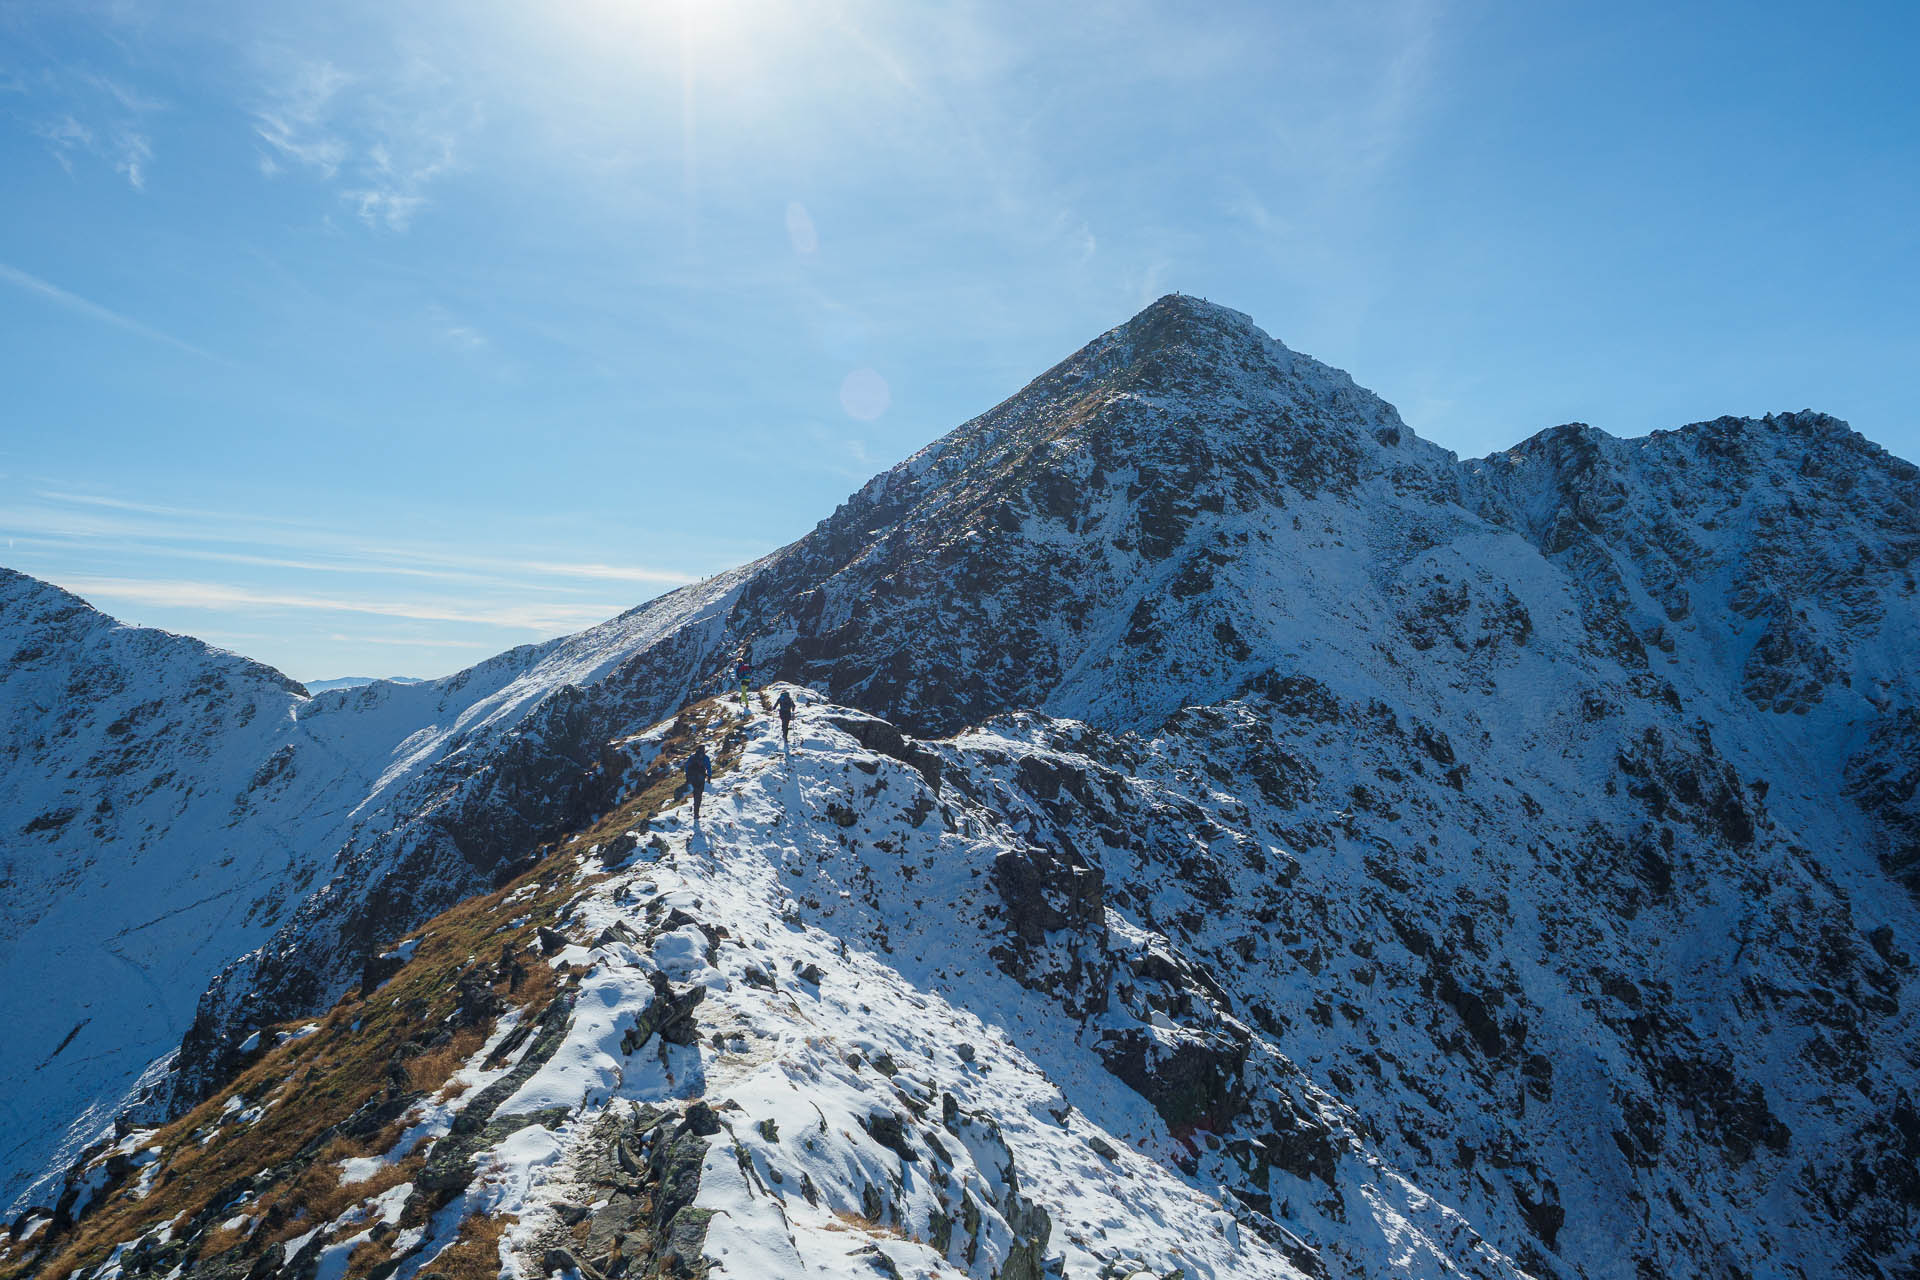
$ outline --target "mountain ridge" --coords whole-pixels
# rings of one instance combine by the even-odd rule
[[[615,802],[625,767],[607,745],[644,732],[719,683],[742,642],[759,669],[899,727],[861,731],[910,761],[1013,713],[1040,717],[994,804],[1026,849],[995,877],[1014,925],[1000,967],[1080,1018],[1127,1001],[1087,976],[1113,929],[1149,929],[1181,958],[1172,972],[1254,977],[1180,977],[1177,1004],[1215,1030],[1169,1041],[1221,1100],[1275,1088],[1294,1069],[1376,1117],[1385,1160],[1420,1172],[1531,1275],[1720,1267],[1657,1203],[1729,1223],[1752,1210],[1751,1169],[1792,1187],[1808,1223],[1862,1226],[1850,1254],[1802,1223],[1791,1256],[1811,1260],[1830,1247],[1859,1275],[1906,1257],[1885,1224],[1914,1189],[1884,1169],[1864,1185],[1799,1143],[1858,1151],[1899,1132],[1920,1058],[1897,1013],[1913,982],[1916,742],[1915,469],[1822,414],[1716,420],[1629,441],[1571,425],[1465,462],[1409,433],[1390,406],[1223,308],[1171,297],[1088,345],[1005,402],[868,483],[806,537],[739,570],[417,692],[388,690],[367,708],[439,704],[441,718],[362,779],[364,833],[342,847],[338,874],[203,998],[179,1068],[137,1118],[192,1105],[245,1065],[249,1033],[326,1007],[418,921],[537,863],[544,847]],[[1257,1118],[1242,1105],[1212,1106],[1190,1177],[1217,1178],[1343,1256],[1339,1218],[1261,1190],[1254,1161],[1217,1156],[1249,1141],[1315,1170],[1310,1124]],[[1100,799],[1158,755],[1166,760],[1158,809]],[[1610,1196],[1642,1215],[1617,1241],[1581,1207]],[[1075,886],[1091,871],[1113,887],[1097,919],[1075,914]],[[1511,1086],[1542,1119],[1494,1125],[1486,1109]],[[1125,1049],[1106,1066],[1146,1095],[1162,1086]],[[310,700],[302,724],[355,714],[352,692]],[[1574,1163],[1577,1131],[1600,1141],[1600,1183]],[[1680,1149],[1699,1162],[1703,1190],[1664,1180]],[[1825,1097],[1806,1065],[1849,1082],[1860,1103]],[[1749,1268],[1765,1238],[1727,1226]],[[1585,915],[1546,887],[1574,885],[1595,904]],[[1282,1046],[1287,1068],[1260,1067],[1259,1038]],[[1342,954],[1338,934],[1356,928],[1373,955]],[[1100,741],[1071,764],[1050,741]],[[1442,1160],[1443,1139],[1496,1154]],[[1383,1052],[1416,1067],[1390,1088]],[[1365,1010],[1396,1009],[1392,1035]]]

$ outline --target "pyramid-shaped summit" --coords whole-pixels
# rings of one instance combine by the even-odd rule
[[[1223,307],[1166,297],[864,488],[796,544],[566,639],[509,653],[449,680],[306,698],[276,685],[202,735],[219,767],[173,778],[172,683],[130,664],[116,707],[17,735],[16,776],[93,782],[101,752],[126,751],[113,810],[143,805],[137,848],[68,798],[16,811],[31,861],[116,885],[147,863],[234,849],[233,893],[195,917],[205,880],[160,929],[144,895],[68,896],[49,938],[104,965],[191,930],[210,942],[164,957],[197,984],[216,945],[228,958],[181,1046],[112,1134],[111,1051],[136,1064],[150,1041],[58,1002],[111,982],[40,983],[53,1008],[0,1007],[22,1044],[5,1071],[21,1114],[88,1113],[61,1144],[45,1129],[9,1185],[97,1145],[0,1241],[0,1273],[217,1276],[441,1269],[441,1257],[629,1276],[675,1257],[742,1260],[749,1242],[794,1250],[756,1274],[832,1274],[884,1255],[901,1274],[1347,1276],[1891,1275],[1913,1272],[1915,915],[1916,777],[1918,471],[1818,415],[1713,422],[1628,442],[1578,427],[1466,464],[1408,434],[1388,404]],[[706,696],[743,646],[758,684],[785,677],[802,707],[788,742],[764,712]],[[674,790],[693,737],[712,745],[717,775],[697,834]],[[460,1234],[498,1209],[520,1216],[505,1236]],[[667,1188],[711,1236],[672,1230]],[[68,646],[98,668],[109,626]],[[202,1100],[179,1129],[143,1127]]]
[[[1216,576],[1266,572],[1282,562],[1250,551],[1294,541],[1294,507],[1324,501],[1356,518],[1364,489],[1400,472],[1427,476],[1417,487],[1441,489],[1452,456],[1412,437],[1390,405],[1342,373],[1273,341],[1243,313],[1183,295],[1168,295],[1061,362],[1002,403],[870,482],[809,536],[770,558],[744,590],[728,621],[784,677],[817,683],[924,732],[947,732],[1004,709],[1045,706],[1118,727],[1145,727],[1190,699],[1195,681],[1217,694],[1261,669],[1261,621],[1247,607],[1267,589],[1209,590]]]
[[[1267,334],[1247,314],[1186,295],[1170,293],[1060,362],[1006,401],[932,445],[913,461],[930,462],[942,474],[1010,460],[1065,433],[1119,428],[1106,448],[1178,453],[1180,439],[1162,443],[1153,438],[1163,432],[1200,447],[1231,444],[1223,435],[1246,434],[1245,446],[1273,451],[1291,446],[1270,436],[1304,429],[1347,436],[1359,430],[1396,441],[1409,435],[1392,406],[1353,382],[1348,374],[1293,351]]]

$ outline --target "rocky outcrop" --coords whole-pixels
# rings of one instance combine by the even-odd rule
[[[1846,761],[1844,775],[1848,793],[1880,823],[1878,854],[1888,870],[1920,898],[1920,711],[1905,706],[1894,709],[1875,722],[1862,749]]]
[[[1025,1012],[1066,1019],[1102,1088],[1130,1087],[1182,1175],[1230,1192],[1232,1220],[1337,1274],[1373,1266],[1356,1242],[1375,1214],[1418,1221],[1437,1258],[1490,1275],[1813,1270],[1836,1259],[1863,1277],[1914,1264],[1897,1231],[1904,1182],[1842,1175],[1838,1160],[1900,1131],[1915,1052],[1899,1012],[1913,997],[1915,853],[1913,725],[1920,473],[1819,413],[1718,420],[1624,442],[1577,423],[1465,463],[1417,439],[1385,403],[1222,308],[1174,296],[1091,344],[1011,399],[873,481],[793,547],[576,636],[426,687],[325,694],[290,720],[307,738],[266,737],[219,790],[220,813],[244,824],[306,804],[363,817],[300,855],[248,937],[265,943],[213,985],[156,1113],[217,1093],[254,1032],[341,996],[425,915],[535,869],[556,840],[604,822],[639,790],[670,798],[673,760],[656,725],[704,691],[744,642],[760,673],[791,677],[844,702],[814,728],[849,756],[840,775],[782,797],[767,824],[808,823],[778,858],[781,927],[861,916],[858,945],[910,968],[922,912],[982,941],[967,958]],[[328,790],[311,746],[365,704],[421,699],[405,762]],[[95,734],[141,783],[178,730],[165,700],[104,676],[86,687],[114,704]],[[16,806],[21,840],[71,847],[116,819],[70,794]],[[704,856],[664,831],[595,834],[597,876],[647,858]],[[846,1122],[890,1161],[925,1151],[899,1098]],[[707,1011],[673,987],[633,1012],[672,1051]],[[756,963],[748,990],[825,997],[837,965],[822,953],[789,973]],[[999,1185],[990,1197],[923,1202],[959,1239],[969,1204],[987,1225],[1024,1214]],[[1383,1208],[1380,1168],[1419,1170],[1423,1200]],[[897,1206],[905,1194],[871,1171],[846,1209]],[[100,1022],[43,1027],[46,1053],[74,1054]],[[793,872],[828,856],[860,861],[842,884]],[[216,693],[229,734],[264,715]]]

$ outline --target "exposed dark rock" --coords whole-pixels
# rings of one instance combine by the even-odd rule
[[[1096,1048],[1107,1068],[1151,1103],[1176,1136],[1188,1136],[1196,1130],[1223,1132],[1248,1105],[1241,1074],[1250,1047],[1245,1039],[1221,1032],[1182,1038],[1169,1050],[1142,1030],[1109,1033]]]
[[[571,1251],[563,1247],[554,1247],[546,1249],[541,1262],[547,1272],[558,1271],[571,1275],[578,1275],[584,1280],[604,1280],[600,1272],[574,1256]]]
[[[892,1112],[875,1112],[860,1119],[861,1125],[875,1142],[891,1150],[905,1162],[917,1162],[920,1158],[919,1153],[912,1148],[906,1136],[902,1117]]]
[[[993,884],[1006,908],[1009,927],[1018,939],[1032,946],[1043,943],[1048,932],[1070,928],[1092,928],[1102,924],[1104,917],[1103,878],[1099,868],[1091,866],[1076,855],[1043,848],[1032,848],[1000,854],[993,864]]]
[[[435,1145],[425,1167],[415,1179],[415,1189],[408,1201],[409,1211],[425,1212],[429,1203],[438,1204],[466,1187],[475,1175],[471,1157],[505,1136],[540,1120],[530,1116],[515,1116],[492,1125],[493,1113],[545,1064],[563,1042],[573,1006],[573,993],[564,992],[553,999],[539,1015],[532,1043],[509,1074],[477,1093],[453,1120],[450,1132]]]
[[[829,718],[829,723],[847,733],[868,749],[898,760],[919,772],[935,795],[940,794],[943,766],[939,753],[911,741],[895,727],[882,719]]]
[[[636,1019],[635,1025],[622,1036],[622,1052],[629,1055],[635,1053],[657,1035],[669,1043],[689,1046],[697,1040],[698,1031],[692,1015],[706,996],[706,988],[695,983],[676,995],[663,975],[656,974],[654,998]]]

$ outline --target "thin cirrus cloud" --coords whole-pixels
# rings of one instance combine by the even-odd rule
[[[33,127],[33,131],[48,147],[49,152],[65,171],[71,174],[74,168],[73,157],[78,152],[90,150],[94,140],[93,131],[71,114],[65,114],[57,118],[40,122]]]
[[[87,156],[104,161],[137,191],[144,192],[153,152],[147,117],[165,109],[165,104],[135,92],[118,81],[95,72],[63,69],[49,75],[42,92],[55,112],[28,125],[31,132],[40,139],[54,159],[69,175],[75,172],[75,160]],[[0,87],[28,92],[23,81]]]
[[[133,540],[112,542],[97,524],[88,536],[48,537],[16,533],[9,536],[10,543],[51,550],[104,552],[124,558],[159,558],[342,575],[413,578],[450,584],[465,583],[557,594],[578,593],[580,587],[568,584],[565,579],[581,579],[596,582],[626,582],[649,586],[679,586],[695,579],[690,575],[641,567],[540,561],[463,559],[453,563],[503,568],[530,575],[530,581],[453,567],[425,568],[400,561],[406,557],[421,558],[421,553],[388,548],[368,549],[360,559],[328,560],[227,551],[191,546],[143,546]],[[0,528],[12,527],[0,512]]]
[[[60,585],[86,598],[167,608],[253,611],[275,609],[360,614],[419,621],[484,625],[508,629],[557,632],[587,627],[619,611],[616,606],[585,604],[512,605],[482,608],[448,601],[423,600],[389,601],[277,591],[265,592],[219,583],[183,580],[66,576]]]
[[[93,320],[175,348],[205,359],[214,360],[218,358],[195,346],[53,284],[30,273],[5,263],[0,263],[0,281],[41,297],[65,309]]]
[[[267,149],[261,155],[261,169],[270,176],[280,172],[284,164],[313,169],[324,179],[333,179],[348,156],[347,140],[331,131],[330,116],[335,98],[353,79],[326,60],[307,60],[278,78],[269,100],[254,111],[254,133]]]
[[[253,133],[262,146],[259,168],[269,178],[301,170],[337,187],[335,194],[367,226],[403,233],[430,203],[429,188],[456,168],[461,139],[477,119],[477,110],[462,100],[436,66],[418,57],[377,75],[346,71],[328,59],[294,57],[278,51],[258,54],[267,85],[253,113]]]
[[[103,553],[117,558],[178,559],[332,574],[406,578],[554,593],[580,592],[588,584],[623,583],[666,589],[694,581],[697,575],[657,566],[518,556],[490,556],[419,545],[367,542],[322,525],[132,501],[109,496],[39,489],[33,503],[0,508],[0,531],[30,544]]]
[[[380,636],[337,633],[329,633],[326,638],[337,643],[352,645],[369,645],[384,648],[427,649],[436,650],[493,650],[496,646],[488,641],[447,639],[436,637]],[[278,639],[268,635],[265,639]]]

